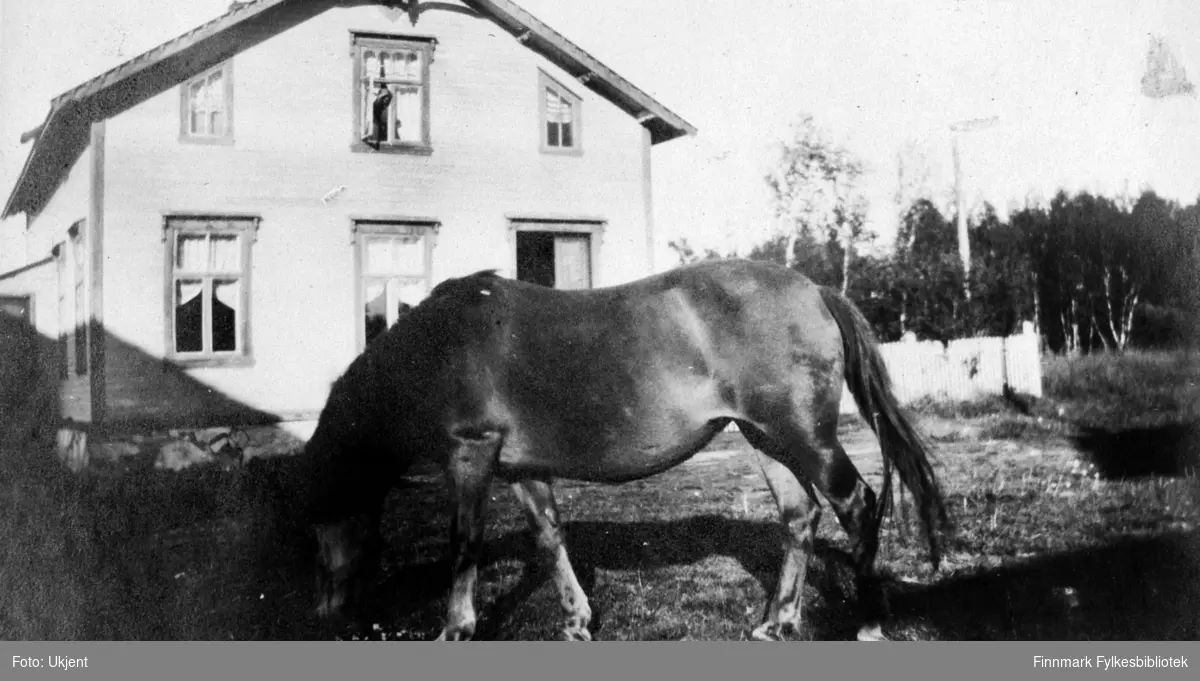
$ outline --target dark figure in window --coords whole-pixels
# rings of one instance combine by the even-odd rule
[[[388,123],[388,111],[394,96],[386,85],[381,83],[372,105],[372,131],[365,140],[376,148],[386,140]],[[396,125],[399,127],[399,120]]]

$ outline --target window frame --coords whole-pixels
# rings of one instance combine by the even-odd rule
[[[261,220],[260,216],[251,214],[207,213],[169,213],[164,215],[163,233],[164,257],[164,360],[182,367],[248,367],[254,364],[250,330],[252,273],[252,254]],[[227,273],[211,274],[187,273],[178,276],[175,269],[178,237],[182,234],[235,234],[240,237],[239,314],[236,331],[238,349],[233,351],[214,351],[207,349],[197,352],[177,352],[176,347],[176,330],[175,283],[178,278],[192,279],[200,277],[206,280],[227,277]],[[201,329],[208,331],[202,342],[206,347],[211,341],[211,311],[205,311]],[[200,227],[179,223],[224,221],[227,225]]]
[[[424,274],[420,277],[424,282],[428,293],[433,288],[433,253],[442,223],[437,218],[404,216],[352,216],[350,223],[354,253],[354,274],[353,278],[354,296],[353,319],[356,351],[360,353],[366,348],[366,326],[364,317],[366,276],[366,244],[370,236],[401,236],[404,228],[420,228],[424,230]]]
[[[583,145],[582,98],[543,70],[538,68],[538,130],[539,150],[542,154],[572,156],[579,156],[583,154]],[[567,101],[572,106],[572,146],[551,146],[547,138],[548,125],[546,95],[547,90],[553,91],[562,99]]]
[[[367,153],[430,155],[433,151],[431,128],[431,69],[438,40],[432,36],[377,33],[350,31],[350,52],[352,67],[350,92],[352,101],[351,142],[350,147],[352,152]],[[420,142],[393,142],[381,144],[377,147],[364,141],[362,137],[363,106],[361,90],[364,64],[363,53],[370,48],[381,49],[406,49],[420,52],[422,56],[421,77],[421,91],[422,121]]]
[[[180,118],[179,141],[183,143],[221,145],[232,145],[234,141],[234,98],[233,75],[233,60],[230,59],[191,78],[180,85]],[[191,132],[190,121],[191,117],[190,94],[191,86],[198,81],[206,80],[217,72],[221,73],[223,86],[225,119],[224,132],[220,135],[199,135]]]

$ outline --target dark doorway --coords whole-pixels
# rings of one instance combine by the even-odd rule
[[[568,289],[591,288],[591,270],[590,235],[586,234],[531,230],[517,232],[517,279],[553,288]]]
[[[517,232],[517,279],[549,287],[553,287],[555,283],[554,270],[554,234],[547,232]]]

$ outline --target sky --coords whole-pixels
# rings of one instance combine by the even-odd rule
[[[610,0],[600,4],[548,0],[516,2],[697,127],[699,135],[656,145],[653,154],[654,210],[660,269],[676,262],[666,242],[685,236],[695,245],[743,252],[775,229],[766,181],[775,145],[787,136],[789,123],[807,112],[830,137],[865,162],[862,191],[869,202],[868,226],[889,244],[896,229],[897,153],[910,148],[925,160],[931,192],[944,201],[953,187],[950,124],[961,120],[998,117],[994,126],[961,137],[965,195],[970,206],[987,199],[1004,215],[1009,207],[1051,197],[1059,188],[1113,195],[1149,188],[1185,204],[1200,198],[1200,95],[1151,100],[1139,91],[1151,34],[1164,37],[1194,84],[1200,89],[1200,11],[1193,0],[830,0],[761,0],[737,4],[707,0]],[[0,184],[6,197],[29,150],[18,143],[19,134],[43,122],[51,97],[225,11],[226,0],[150,3],[139,0],[0,0]]]

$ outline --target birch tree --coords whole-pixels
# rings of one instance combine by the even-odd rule
[[[775,213],[787,238],[785,249],[785,263],[790,267],[796,266],[796,244],[804,227],[813,235],[832,234],[842,244],[841,290],[848,291],[854,245],[862,236],[868,204],[858,185],[864,172],[863,163],[844,147],[836,144],[818,127],[812,116],[806,114],[799,117],[792,125],[789,139],[778,144],[772,170],[764,177],[772,192]]]

